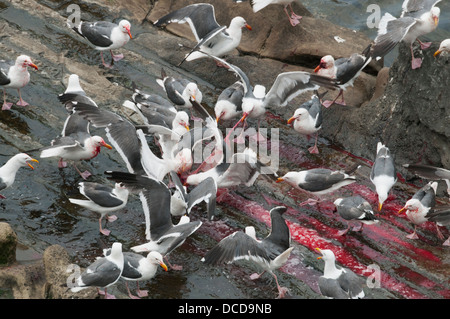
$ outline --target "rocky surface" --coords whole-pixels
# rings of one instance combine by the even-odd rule
[[[149,8],[148,0],[113,1],[93,0],[80,2],[83,20],[128,18],[132,23],[133,41],[120,51],[126,56],[111,70],[106,70],[99,64],[99,54],[65,26],[68,1],[0,0],[0,12],[6,9],[15,14],[0,21],[0,59],[26,51],[40,68],[22,94],[33,104],[30,108],[1,112],[0,131],[5,153],[36,148],[48,144],[60,131],[66,115],[56,96],[64,90],[70,73],[79,74],[84,89],[98,104],[125,115],[120,103],[130,97],[133,81],[145,91],[163,94],[155,81],[163,66],[170,73],[196,80],[205,93],[204,104],[211,112],[220,91],[236,80],[233,74],[207,60],[195,61],[176,67],[194,43],[188,25],[174,25],[160,31],[150,23],[165,13],[191,2],[162,0],[156,2],[147,20],[140,24]],[[331,245],[340,250],[339,261],[360,271],[363,265],[378,262],[383,267],[386,289],[372,291],[372,298],[448,298],[448,253],[442,248],[431,226],[422,229],[420,235],[424,241],[412,244],[400,238],[411,230],[409,223],[393,214],[415,189],[400,182],[385,207],[391,211],[382,215],[381,226],[344,238],[335,237],[334,230],[344,226],[327,207],[321,207],[321,212],[310,208],[300,210],[295,203],[304,196],[295,192],[285,185],[274,185],[261,178],[253,188],[234,191],[218,206],[222,217],[216,225],[206,223],[197,236],[177,256],[192,262],[187,272],[163,274],[156,278],[151,296],[155,298],[204,298],[200,291],[214,298],[272,298],[272,291],[266,288],[269,281],[242,283],[242,270],[216,271],[213,278],[219,283],[211,289],[211,270],[205,271],[198,259],[208,245],[212,246],[226,232],[255,222],[263,234],[266,226],[264,200],[291,206],[288,217],[292,222],[292,233],[296,246],[292,259],[280,276],[295,298],[320,298],[314,281],[322,268],[314,256],[315,245]],[[280,128],[282,147],[279,174],[301,167],[326,165],[335,168],[350,166],[357,160],[345,153],[337,153],[333,147],[373,160],[377,140],[383,139],[396,155],[399,168],[403,163],[420,161],[449,168],[448,83],[448,57],[432,58],[435,45],[423,53],[424,63],[420,70],[410,70],[408,47],[400,47],[400,57],[389,70],[374,62],[345,93],[348,106],[335,105],[324,111],[325,120],[319,141],[320,156],[309,155],[304,151],[309,145],[285,124],[298,105],[310,98],[310,93],[299,97],[285,108],[272,109],[261,126]],[[67,267],[73,263],[86,266],[94,260],[101,248],[118,239],[130,247],[142,232],[142,227],[136,230],[137,219],[142,217],[139,202],[130,201],[128,213],[121,215],[111,238],[99,238],[96,219],[67,204],[67,194],[76,194],[77,177],[57,172],[53,163],[41,161],[38,169],[28,178],[19,176],[16,186],[2,205],[1,218],[12,221],[20,241],[35,244],[42,257],[30,263],[14,262],[12,250],[8,254],[9,266],[0,268],[0,287],[11,292],[13,298],[96,298],[96,289],[88,289],[74,295],[67,288]],[[337,58],[361,51],[371,42],[366,36],[315,18],[296,2],[295,10],[305,16],[298,27],[290,27],[281,6],[270,6],[254,15],[248,3],[237,4],[232,1],[207,1],[216,5],[217,21],[226,25],[232,16],[239,14],[247,18],[254,31],[244,31],[242,44],[227,60],[241,66],[253,82],[270,87],[279,72],[298,70],[312,71],[323,55],[332,53]],[[92,168],[100,174],[107,168],[124,168],[117,153],[108,152],[92,163]],[[349,190],[362,193],[375,203],[376,199],[367,178],[370,167],[365,166],[358,176],[360,185]],[[346,40],[342,44],[333,39],[336,35]],[[172,291],[163,287],[170,284],[176,288]],[[123,282],[116,293],[124,292]],[[328,99],[338,92],[329,92]],[[203,283],[199,291],[197,283]]]

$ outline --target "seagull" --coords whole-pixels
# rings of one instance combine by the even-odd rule
[[[406,210],[406,215],[409,220],[414,224],[414,232],[406,237],[410,239],[418,239],[416,231],[418,225],[425,223],[428,219],[428,213],[433,210],[436,204],[436,199],[435,201],[437,186],[437,182],[429,182],[415,193],[412,198],[407,201],[402,209],[399,210],[399,214],[400,213]],[[438,227],[436,226],[437,230],[439,231]]]
[[[408,170],[417,175],[423,178],[431,180],[442,180],[446,182],[447,188],[447,192],[450,196],[450,170],[438,167],[428,165],[420,164],[404,164],[403,166]]]
[[[148,233],[146,237],[149,241],[143,244],[130,247],[135,253],[144,252],[157,251],[166,258],[171,252],[184,243],[187,238],[191,235],[202,225],[202,221],[190,221],[189,217],[185,216],[181,217],[179,223],[175,225],[172,223],[171,208],[171,191],[164,183],[155,179],[145,176],[126,173],[108,171],[104,173],[109,176],[108,178],[124,184],[128,188],[138,191],[143,208],[149,218]],[[168,264],[173,268],[177,270],[181,269],[181,266]]]
[[[191,99],[201,104],[202,100],[202,93],[198,87],[197,84],[186,79],[182,78],[177,78],[167,75],[163,68],[161,71],[161,78],[156,80],[157,82],[165,91],[169,100],[179,107],[184,108],[192,108]]]
[[[58,137],[51,141],[51,146],[45,147],[41,150],[40,158],[59,157],[59,168],[65,167],[65,161],[74,161],[89,160],[96,157],[100,153],[100,149],[102,146],[112,150],[112,147],[104,141],[102,137],[98,136],[92,136],[85,132],[80,132],[76,133],[73,133],[67,136]],[[91,174],[89,171],[81,172],[74,163],[74,167],[83,179],[87,179]]]
[[[444,39],[440,44],[440,46],[438,50],[434,53],[434,57],[436,57],[440,55],[441,53],[445,52],[449,53],[450,51],[450,39]]]
[[[402,7],[402,13],[399,19],[389,13],[385,13],[379,23],[377,36],[374,41],[371,56],[378,60],[389,52],[400,42],[404,42],[410,45],[412,58],[411,63],[412,69],[420,68],[422,63],[422,58],[414,58],[413,44],[417,39],[422,49],[427,49],[432,43],[423,43],[417,38],[427,34],[435,30],[439,22],[440,13],[440,9],[435,5],[442,0],[404,0]]]
[[[305,191],[318,197],[325,194],[330,193],[342,187],[350,184],[356,182],[356,177],[342,171],[336,171],[325,168],[315,168],[299,171],[294,171],[288,172],[283,176],[276,180],[277,183],[283,182],[287,183],[295,188]],[[301,206],[308,204],[310,205],[318,203],[318,200],[311,198],[301,204]]]
[[[378,210],[381,211],[383,203],[384,203],[388,196],[388,194],[391,189],[397,181],[397,173],[395,165],[394,160],[388,147],[386,147],[383,143],[379,142],[377,144],[377,152],[375,160],[371,169],[370,178],[371,182],[375,185],[378,196]]]
[[[215,208],[216,207],[217,182],[211,177],[206,178],[188,193],[185,186],[181,182],[177,174],[171,170],[170,175],[171,179],[175,186],[176,190],[172,196],[170,206],[172,216],[181,216],[185,214],[189,214],[192,208],[199,203],[204,201],[207,205],[208,220],[212,220],[216,214]]]
[[[131,26],[130,22],[126,20],[122,20],[117,24],[107,21],[87,22],[82,20],[77,26],[70,23],[67,25],[80,35],[89,41],[89,42],[95,49],[100,51],[102,62],[105,67],[110,68],[114,62],[123,59],[123,54],[114,55],[112,51],[113,50],[123,47],[132,37],[130,30]],[[103,51],[109,50],[111,54],[111,63],[109,64],[105,63],[103,56]]]
[[[162,154],[173,152],[176,146],[180,141],[182,136],[190,130],[189,123],[189,115],[184,111],[177,111],[171,102],[157,95],[151,95],[135,91],[132,98],[133,102],[129,101],[125,101],[123,105],[137,113],[145,124],[145,128],[146,134],[154,133],[157,136],[159,145],[161,149]]]
[[[300,106],[294,113],[292,117],[288,119],[287,124],[293,124],[293,129],[301,134],[309,136],[315,133],[315,142],[314,146],[309,148],[308,151],[313,154],[318,154],[319,152],[317,145],[318,133],[322,126],[323,117],[321,105],[319,97],[317,95],[313,95],[311,99]]]
[[[283,298],[288,291],[287,287],[281,287],[275,274],[274,271],[284,265],[287,261],[294,247],[291,246],[291,242],[290,231],[282,215],[288,208],[279,206],[270,209],[271,227],[270,235],[261,240],[256,239],[255,229],[252,225],[245,228],[245,232],[239,231],[235,232],[221,240],[218,244],[205,254],[202,261],[206,264],[215,266],[224,263],[231,263],[240,260],[248,260],[262,267],[265,270],[260,274],[254,273],[249,278],[253,280],[260,278],[265,271],[269,272],[275,279],[278,291],[278,298]]]
[[[434,222],[436,223],[436,227],[438,235],[439,238],[444,239],[444,237],[440,231],[438,227],[439,226],[449,226],[450,224],[450,209],[449,205],[444,207],[435,207],[433,211],[431,211],[427,214],[428,218],[429,221]],[[441,244],[444,246],[450,246],[450,237]]]
[[[119,183],[116,183],[114,187],[94,182],[79,182],[79,192],[88,199],[81,199],[69,198],[70,203],[77,205],[98,213],[100,213],[99,226],[100,233],[109,236],[110,230],[102,228],[102,219],[106,216],[108,221],[113,223],[118,217],[114,215],[109,216],[108,214],[121,209],[125,207],[128,199],[129,191]]]
[[[148,291],[139,289],[139,281],[144,281],[149,280],[155,277],[157,270],[158,266],[161,266],[165,271],[169,270],[163,260],[163,256],[159,253],[155,251],[151,251],[145,258],[143,255],[132,252],[123,252],[124,260],[124,267],[121,276],[125,281],[128,294],[131,299],[139,299],[142,297],[148,297]],[[128,285],[128,281],[136,281],[137,287],[137,296],[133,295],[130,290]],[[112,250],[108,249],[104,251],[104,257],[110,254]]]
[[[136,89],[135,89],[131,99],[123,102],[123,106],[133,111],[138,113],[146,124],[151,125],[160,125],[171,129],[173,125],[173,121],[178,111],[177,110],[172,102],[162,96],[155,94],[149,94]],[[139,111],[137,112],[136,107]]]
[[[251,0],[251,4],[254,12],[257,12],[269,5],[272,4],[279,4],[284,5],[284,11],[288,17],[289,21],[292,26],[295,26],[300,23],[299,19],[302,19],[302,16],[297,15],[294,11],[292,7],[292,2],[297,1],[295,0]],[[290,12],[290,14],[287,9],[289,6]]]
[[[219,96],[215,105],[214,110],[216,117],[216,121],[219,122],[219,120],[227,120],[232,119],[238,116],[242,113],[242,102],[244,95],[244,85],[241,81],[237,81],[231,85],[221,92]]]
[[[190,169],[192,162],[191,149],[182,149],[175,154],[166,151],[161,159],[152,152],[147,142],[146,136],[144,132],[145,128],[137,128],[134,124],[115,113],[104,109],[101,109],[90,104],[73,102],[76,103],[75,111],[90,122],[95,127],[105,129],[107,138],[119,153],[126,165],[129,172],[143,175],[147,175],[155,178],[161,180],[172,170],[180,172]]]
[[[263,173],[267,174],[271,173],[277,175],[269,170],[271,169],[259,161],[255,152],[251,148],[247,148],[242,152],[235,153],[228,159],[223,160],[216,166],[204,172],[189,175],[186,180],[185,185],[197,185],[206,179],[210,177],[214,179],[217,185],[217,188],[229,188],[243,184],[248,187],[253,185],[258,176]]]
[[[51,141],[51,145],[41,149],[40,158],[59,157],[58,166],[60,168],[67,167],[67,160],[74,161],[89,160],[96,157],[99,153],[102,146],[112,150],[112,147],[104,141],[102,137],[98,136],[91,136],[89,129],[89,123],[76,112],[74,111],[73,106],[79,101],[84,103],[88,103],[95,108],[99,108],[92,99],[88,97],[80,85],[78,75],[72,74],[69,78],[68,85],[64,93],[59,95],[58,98],[65,106],[69,113],[66,119],[60,136]],[[87,179],[91,174],[89,171],[81,172],[74,163],[74,167],[83,179]]]
[[[38,163],[38,160],[32,158],[27,154],[23,153],[19,153],[10,158],[0,169],[0,191],[2,191],[9,187],[14,183],[17,171],[22,167],[27,166],[33,170],[35,168],[29,162],[34,162]],[[0,199],[5,199],[6,197],[0,194]]]
[[[75,293],[83,289],[93,286],[97,287],[99,294],[104,294],[106,299],[114,299],[116,297],[107,293],[107,288],[115,284],[120,279],[124,266],[124,258],[122,250],[122,243],[116,242],[112,244],[111,252],[108,256],[96,258],[96,261],[89,265],[86,269],[72,284],[71,291]],[[104,288],[104,292],[99,291],[99,287]]]
[[[334,204],[338,213],[344,220],[349,221],[356,221],[362,224],[358,229],[352,229],[356,231],[361,231],[364,224],[370,225],[379,222],[378,218],[375,216],[371,206],[369,202],[357,194],[356,196],[354,196],[343,198],[339,198],[334,201]],[[347,222],[347,229],[338,232],[338,235],[341,236],[345,234],[349,231],[350,227]]]
[[[172,12],[155,21],[154,25],[158,27],[171,23],[176,22],[180,24],[188,23],[195,37],[197,44],[186,56],[180,64],[184,62],[206,57],[204,53],[199,52],[199,50],[215,56],[222,57],[226,55],[236,48],[240,43],[242,35],[242,30],[244,27],[250,30],[252,29],[242,17],[238,16],[232,19],[228,28],[225,26],[220,26],[217,22],[215,16],[214,6],[207,3],[200,3],[198,4],[192,4]]]
[[[337,88],[335,80],[315,74],[301,71],[297,71],[280,73],[277,77],[269,91],[265,94],[266,88],[261,85],[252,86],[247,75],[238,67],[229,63],[224,60],[217,57],[211,56],[213,58],[226,65],[228,70],[235,73],[240,79],[244,86],[244,96],[242,100],[242,106],[243,116],[230,131],[225,139],[226,141],[238,124],[245,121],[247,117],[258,119],[258,135],[259,133],[259,124],[262,117],[266,111],[266,107],[270,106],[281,107],[286,106],[288,102],[297,96],[307,91],[314,90],[318,90],[321,86],[331,89]],[[259,135],[257,138],[259,140],[263,138]]]
[[[357,53],[352,54],[350,57],[344,58],[334,59],[332,55],[327,55],[321,58],[320,63],[313,71],[319,75],[333,79],[335,79],[340,89],[338,96],[332,101],[325,101],[321,104],[328,108],[335,103],[345,105],[344,92],[348,86],[353,86],[355,80],[361,73],[364,68],[371,62],[372,58],[369,53],[372,45],[369,45],[361,54]],[[337,102],[338,97],[341,97],[341,101]]]
[[[13,103],[7,102],[5,88],[13,88],[18,90],[19,98],[17,105],[21,106],[25,106],[30,105],[22,99],[20,89],[27,85],[30,80],[30,75],[28,71],[28,66],[38,70],[38,67],[34,64],[29,56],[25,55],[19,55],[15,61],[10,61],[0,60],[0,85],[3,89],[4,102],[2,106],[2,110],[8,110],[12,108]]]
[[[362,299],[365,295],[363,288],[363,280],[348,268],[340,267],[335,264],[336,257],[332,250],[316,248],[316,250],[323,255],[316,259],[322,259],[325,263],[323,275],[318,278],[319,289],[322,295],[328,298],[339,299]]]

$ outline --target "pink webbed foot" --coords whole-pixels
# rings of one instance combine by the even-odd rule
[[[84,171],[86,172],[80,173],[80,176],[85,180],[92,175],[89,171]]]
[[[277,299],[280,299],[285,298],[286,294],[289,293],[289,289],[285,287],[279,287],[278,289],[278,293],[279,293],[277,297]]]
[[[413,233],[406,236],[407,238],[412,239],[419,239],[419,238],[416,233],[417,232],[413,232]]]
[[[6,199],[6,197],[0,194],[0,199]]]
[[[319,201],[319,200],[311,198],[308,199],[300,204],[300,206],[308,205],[312,206],[313,205],[317,205]]]
[[[13,103],[8,102],[4,102],[2,106],[2,110],[10,110],[13,104]]]
[[[250,275],[250,279],[253,280],[259,279],[263,273],[260,274],[256,273],[252,273],[254,274]]]
[[[337,235],[340,236],[344,236],[342,235],[348,234],[346,233],[350,230],[349,229],[348,227],[347,229],[338,231]]]
[[[432,42],[427,42],[423,43],[425,42],[420,42],[420,46],[422,50],[427,49],[431,46]]]
[[[120,54],[116,55],[112,55],[112,59],[116,62],[119,61],[124,58],[124,55],[123,54]]]
[[[319,154],[319,151],[317,145],[315,145],[311,147],[307,150],[312,154]]]
[[[441,245],[446,246],[450,246],[450,237]]]
[[[300,23],[300,20],[298,18],[294,17],[291,15],[290,19],[289,17],[290,24],[294,27]]]
[[[99,289],[98,288],[98,293],[99,295],[103,295],[105,298],[106,299],[116,299],[116,297],[114,295],[110,294],[107,293],[106,288],[105,291],[103,291]]]
[[[29,105],[30,104],[26,102],[22,99],[21,99],[16,103],[19,107],[20,106],[24,107]]]
[[[107,217],[108,222],[113,222],[117,220],[117,216],[115,215],[110,215],[112,216],[107,215],[106,217]]]
[[[138,296],[142,298],[144,297],[148,297],[148,291],[146,290],[141,290],[139,289],[136,291]]]
[[[420,58],[413,58],[411,63],[412,69],[416,69],[420,68],[422,63],[422,59]]]
[[[335,103],[335,101],[325,100],[327,101],[323,101],[322,104],[324,107],[328,108]]]
[[[110,230],[106,229],[100,229],[100,233],[101,233],[106,236],[109,236],[111,232]]]
[[[59,159],[58,164],[58,168],[63,168],[67,167],[67,161],[66,163],[63,159]]]

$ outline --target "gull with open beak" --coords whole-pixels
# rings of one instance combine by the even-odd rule
[[[30,162],[34,162],[38,163],[38,160],[35,159],[24,153],[19,153],[9,159],[0,169],[0,191],[1,191],[9,187],[14,183],[16,174],[20,167],[29,166],[33,171],[34,169]],[[2,199],[6,198],[0,194],[0,198]]]

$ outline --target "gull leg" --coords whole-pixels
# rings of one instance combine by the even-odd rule
[[[139,297],[132,294],[129,288],[128,281],[126,281],[126,287],[128,294],[128,296],[132,299],[140,299]]]
[[[307,150],[312,154],[318,154],[319,152],[317,145],[318,137],[318,133],[316,132],[315,142],[314,146],[311,147]]]
[[[343,94],[343,90],[341,89],[337,97],[332,101],[327,100],[322,102],[322,105],[327,108],[328,108],[336,102],[339,97],[342,97],[342,102],[338,102],[337,104],[346,105],[344,99]]]
[[[2,106],[2,110],[7,110],[11,109],[11,108],[13,104],[14,103],[7,102],[6,99],[6,93],[4,89],[3,92],[4,102]]]
[[[122,54],[120,54],[114,55],[111,49],[110,51],[113,62],[114,60],[115,62],[119,61],[124,58],[124,55]]]
[[[411,48],[412,62],[411,60],[412,69],[416,69],[421,67],[422,61],[422,59],[420,58],[415,58],[414,56],[413,47],[412,49],[412,45],[411,43],[410,50]]]
[[[93,175],[88,171],[86,170],[85,172],[81,172],[75,164],[74,165],[74,166],[77,171],[84,180],[86,180],[89,176]]]
[[[416,232],[416,230],[417,226],[414,227],[414,231],[413,233],[406,236],[407,238],[412,239],[417,239],[419,238]]]
[[[265,272],[264,270],[263,272],[259,274],[257,273],[253,273],[250,277],[251,280],[255,280],[260,278]]]
[[[294,18],[298,19],[302,19],[302,16],[297,15],[294,11],[292,7],[292,4],[289,4],[289,7],[291,11],[291,17]]]
[[[111,68],[112,66],[112,64],[108,64],[104,61],[103,52],[104,51],[100,51],[100,52],[102,63],[106,68]]]
[[[431,46],[432,42],[423,42],[418,39],[416,40],[418,41],[420,45],[422,50],[429,48]]]
[[[103,229],[102,226],[102,217],[100,217],[99,222],[99,227],[100,233],[101,233],[106,236],[109,236],[110,232],[111,231],[107,229]]]
[[[281,287],[278,282],[277,277],[273,272],[272,274],[275,279],[279,295],[278,293],[278,295],[277,299],[280,299],[285,297],[286,293],[290,292],[289,291],[289,289],[285,287]]]
[[[285,6],[284,9],[285,12],[288,17],[289,21],[292,26],[296,26],[300,22],[299,19],[290,15],[287,9],[287,6]]]
[[[19,106],[25,106],[30,105],[22,99],[20,89],[18,89],[19,99],[19,100],[16,104]]]
[[[139,282],[137,282],[137,295],[140,297],[147,297],[148,295],[148,291],[146,290],[141,290],[139,287]]]
[[[349,230],[350,228],[347,222],[347,228],[344,230],[340,230],[337,234],[338,236],[342,236],[346,234]]]

